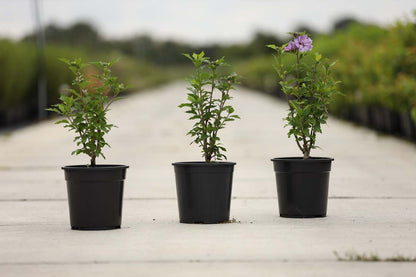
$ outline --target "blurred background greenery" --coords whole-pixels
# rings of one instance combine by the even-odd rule
[[[336,98],[330,109],[333,115],[371,127],[383,132],[401,135],[416,140],[416,23],[408,18],[386,27],[362,23],[351,18],[344,18],[335,22],[331,32],[323,34],[302,26],[293,31],[309,31],[314,41],[314,49],[325,56],[338,61],[335,71],[336,78],[342,81],[339,89],[344,95]],[[121,59],[114,67],[114,72],[124,82],[135,87],[126,93],[135,92],[188,76],[192,69],[186,59],[180,53],[198,52],[203,50],[213,58],[224,56],[236,72],[243,76],[241,84],[282,98],[276,75],[272,67],[273,60],[272,51],[264,45],[269,44],[283,44],[289,37],[258,31],[249,42],[223,45],[217,44],[194,45],[172,40],[157,40],[147,35],[139,35],[124,39],[105,39],[93,26],[86,22],[79,22],[64,28],[54,25],[45,26],[45,69],[47,84],[48,106],[56,102],[62,90],[71,83],[72,74],[58,58],[62,57],[71,58],[80,57],[87,61]],[[37,115],[37,91],[38,61],[36,35],[32,33],[19,40],[0,39],[0,128],[35,119]]]
[[[337,79],[341,80],[340,91],[345,95],[338,95],[330,108],[331,113],[343,119],[352,121],[375,129],[381,132],[401,135],[414,140],[416,136],[415,128],[416,116],[416,24],[411,21],[401,21],[387,28],[383,28],[375,25],[367,25],[352,21],[345,21],[331,34],[315,34],[313,51],[317,51],[328,57],[338,61],[334,71]],[[247,59],[242,59],[234,65],[244,77],[243,85],[282,97],[274,73],[270,68],[271,60],[270,55],[257,55]]]

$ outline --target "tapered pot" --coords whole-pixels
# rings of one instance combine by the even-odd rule
[[[128,166],[122,165],[98,165],[93,167],[82,165],[74,165],[62,167],[65,173],[65,177],[67,185],[70,219],[71,228],[78,230],[103,230],[120,228],[122,219],[122,210],[124,182]]]
[[[214,162],[210,163],[200,162],[179,162],[171,164],[174,166],[176,184],[180,223],[204,223],[208,224],[225,222],[229,220],[233,173],[235,163],[231,162]]]
[[[321,217],[325,217],[327,213],[327,207],[329,180],[329,176],[331,168],[332,158],[312,157],[306,160],[300,157],[291,157],[287,158],[276,158],[272,159],[276,177],[279,209],[280,217],[300,218]]]

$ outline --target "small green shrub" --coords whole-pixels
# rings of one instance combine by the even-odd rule
[[[226,64],[223,57],[216,60],[212,60],[202,51],[200,54],[184,54],[195,66],[196,72],[192,79],[188,80],[190,87],[188,87],[188,102],[179,105],[180,108],[185,108],[187,113],[192,117],[188,119],[196,121],[188,134],[193,138],[193,142],[202,148],[203,157],[207,163],[217,160],[228,159],[224,154],[226,148],[220,143],[219,131],[224,128],[228,122],[240,119],[238,115],[234,114],[234,108],[226,103],[233,98],[230,94],[234,87],[238,82],[239,76],[235,73],[227,74],[221,73],[221,70]]]
[[[75,132],[74,142],[76,142],[78,148],[71,154],[85,154],[89,156],[91,161],[90,165],[95,166],[97,157],[105,157],[102,150],[105,146],[109,146],[104,137],[115,125],[109,124],[106,115],[111,104],[120,99],[118,96],[126,87],[122,83],[118,82],[117,77],[112,76],[111,72],[111,68],[115,61],[107,62],[98,62],[94,63],[102,73],[97,75],[90,75],[85,74],[87,65],[79,58],[72,61],[65,59],[60,60],[65,62],[75,76],[72,84],[74,87],[70,91],[70,96],[63,95],[59,98],[61,102],[52,106],[49,110],[65,117],[55,123],[58,124],[64,124],[64,127]]]

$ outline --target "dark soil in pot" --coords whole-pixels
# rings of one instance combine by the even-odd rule
[[[122,217],[122,206],[124,182],[128,166],[122,165],[98,165],[93,167],[80,165],[61,167],[65,172],[65,177],[67,184],[71,229],[84,230],[103,230],[120,228]]]
[[[233,173],[235,163],[229,162],[214,162],[210,163],[200,162],[178,162],[173,164],[175,173],[179,213],[179,218],[181,223],[204,223],[208,224],[225,222],[229,220],[232,185]]]
[[[300,157],[290,157],[288,158],[278,158],[272,159],[274,165],[274,169],[276,177],[280,217],[302,218],[319,217],[325,217],[327,213],[327,203],[328,197],[329,175],[333,158],[312,157],[306,160]]]

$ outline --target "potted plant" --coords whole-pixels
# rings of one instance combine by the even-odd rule
[[[85,230],[99,230],[120,228],[121,224],[123,191],[124,181],[128,166],[124,165],[96,164],[96,158],[101,157],[105,158],[102,150],[105,146],[109,146],[103,137],[115,126],[109,123],[106,116],[111,104],[120,99],[118,94],[127,88],[111,75],[111,67],[115,61],[109,62],[99,62],[93,63],[101,71],[101,75],[87,76],[83,72],[87,65],[79,59],[72,61],[61,59],[75,75],[73,83],[74,89],[70,89],[68,95],[62,95],[58,104],[52,106],[49,110],[65,117],[55,123],[65,125],[63,126],[76,134],[74,140],[79,148],[72,152],[73,155],[85,154],[90,157],[90,165],[72,165],[61,167],[64,171],[67,184],[68,197],[70,216],[70,222],[72,229]]]
[[[296,144],[302,153],[302,157],[282,157],[272,159],[276,176],[279,207],[280,216],[300,218],[309,217],[325,217],[327,210],[329,175],[333,158],[310,156],[311,149],[316,149],[316,135],[322,132],[321,125],[326,123],[328,116],[328,106],[331,100],[331,96],[337,92],[337,82],[330,75],[335,62],[331,63],[326,59],[322,59],[322,55],[317,53],[310,55],[312,48],[312,39],[304,32],[302,33],[290,33],[294,39],[281,46],[267,45],[276,51],[274,67],[280,80],[281,89],[285,93],[289,107],[289,112],[285,119],[286,125],[290,127],[288,137],[294,137]],[[295,61],[291,66],[285,65],[281,58],[286,55],[292,55]]]
[[[192,128],[188,133],[193,139],[193,143],[202,148],[204,161],[198,162],[177,162],[173,163],[175,173],[180,223],[221,223],[229,220],[233,172],[235,163],[221,161],[228,158],[223,154],[227,150],[220,142],[219,131],[225,127],[226,123],[239,118],[234,112],[234,108],[226,103],[231,99],[230,92],[238,82],[238,75],[234,73],[230,74],[222,73],[221,68],[226,65],[223,58],[212,60],[203,53],[183,54],[192,61],[196,69],[196,75],[188,81],[190,85],[188,96],[188,102],[179,105],[180,108],[186,108],[186,112],[192,116],[188,119],[196,121]]]

